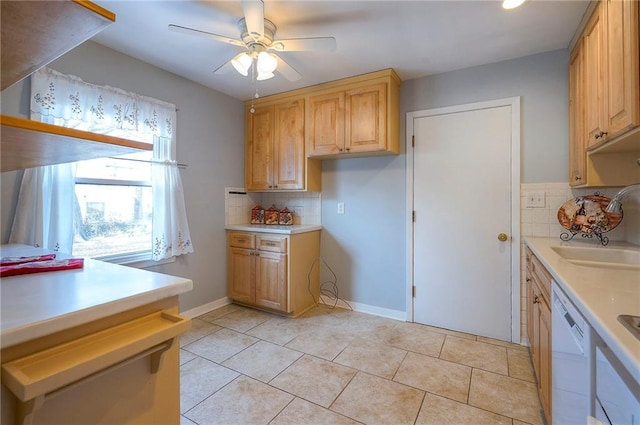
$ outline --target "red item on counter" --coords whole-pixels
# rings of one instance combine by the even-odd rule
[[[0,266],[0,277],[7,277],[11,276],[35,273],[54,271],[83,268],[84,259],[80,258],[71,258],[73,259],[36,261],[18,264],[4,266]]]
[[[44,255],[36,256],[14,257],[2,257],[0,260],[0,266],[7,266],[20,264],[39,261],[44,261],[53,260],[56,258],[56,254],[46,254]]]

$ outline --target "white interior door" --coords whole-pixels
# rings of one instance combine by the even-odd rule
[[[519,196],[519,192],[512,194],[512,106],[488,107],[475,103],[475,108],[468,109],[464,107],[427,111],[424,116],[413,116],[414,149],[413,154],[413,208],[415,215],[413,226],[413,283],[416,287],[413,307],[414,321],[425,324],[511,341],[512,337],[512,243],[517,243],[518,239],[512,239],[512,225],[513,195]],[[501,232],[509,238],[505,241],[498,240]]]

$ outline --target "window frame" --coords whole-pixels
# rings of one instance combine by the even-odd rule
[[[152,260],[152,251],[153,249],[152,238],[150,238],[150,244],[148,250],[128,253],[115,254],[92,257],[92,259],[98,260],[120,265],[126,265],[138,268],[146,268],[175,261],[175,257],[157,261]],[[127,187],[147,187],[152,189],[152,184],[151,180],[134,180],[81,177],[75,177],[74,187],[78,185],[85,185]],[[119,158],[115,157],[109,159],[128,161],[145,162],[151,164],[153,160],[145,160],[126,158]]]

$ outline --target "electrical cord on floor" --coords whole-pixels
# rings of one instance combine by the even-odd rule
[[[341,301],[348,306],[349,310],[354,310],[348,302],[339,298],[337,282],[337,277],[331,268],[322,257],[318,257],[312,264],[308,274],[308,291],[317,307],[320,303],[332,309],[337,306],[338,301]],[[316,264],[318,264],[319,270],[319,274],[321,274],[320,266],[324,265],[328,269],[332,276],[332,280],[323,281],[320,286],[319,290],[320,296],[317,301],[311,289],[311,274]],[[332,305],[326,303],[323,298],[327,298],[332,301]]]

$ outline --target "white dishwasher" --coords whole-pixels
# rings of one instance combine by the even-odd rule
[[[586,425],[588,417],[592,415],[591,409],[592,387],[590,354],[591,330],[587,323],[554,280],[552,286],[552,416],[552,424],[557,425]]]
[[[606,344],[600,338],[596,336],[596,385],[595,418],[603,425],[640,425],[640,385],[626,370]]]

